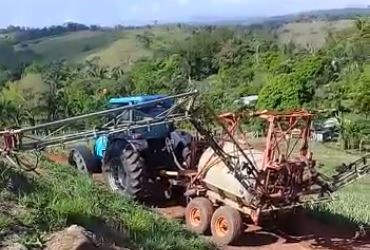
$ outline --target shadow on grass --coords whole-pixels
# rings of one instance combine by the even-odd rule
[[[296,243],[302,241],[308,241],[314,247],[318,247],[328,249],[344,249],[348,250],[355,249],[359,247],[370,248],[370,235],[363,232],[361,233],[358,226],[345,217],[340,215],[335,215],[328,212],[317,210],[304,210],[302,209],[289,220],[281,221],[279,222],[277,232],[287,240],[287,243]]]
[[[5,190],[15,195],[24,195],[30,193],[34,191],[37,184],[36,184],[35,180],[26,176],[26,174],[13,168],[7,166],[2,163],[0,163],[0,191],[4,191]]]

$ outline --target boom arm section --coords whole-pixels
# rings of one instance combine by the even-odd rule
[[[102,135],[108,135],[125,132],[128,133],[134,129],[145,128],[149,129],[153,126],[187,120],[190,117],[189,110],[197,95],[197,91],[180,94],[161,98],[155,100],[133,105],[126,106],[85,114],[60,120],[23,128],[15,129],[6,129],[0,132],[2,138],[3,144],[0,150],[1,155],[7,159],[23,152],[32,151],[38,151],[51,147],[71,143],[85,139],[90,139]],[[119,121],[125,111],[137,109],[162,102],[168,100],[173,100],[177,102],[170,108],[154,117],[148,119],[136,121]],[[68,129],[73,131],[72,125],[79,122],[83,122],[87,123],[91,118],[103,118],[109,115],[115,116],[108,122],[90,129],[65,133]],[[37,136],[40,134],[47,134],[44,136]]]
[[[333,178],[332,179],[331,188],[334,192],[352,183],[356,180],[370,173],[370,154],[368,154],[364,156],[349,164],[348,165],[344,164],[336,169],[338,173],[331,177]]]

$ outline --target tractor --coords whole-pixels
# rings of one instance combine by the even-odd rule
[[[107,186],[113,191],[135,199],[140,199],[149,194],[150,183],[158,183],[158,173],[162,170],[177,170],[188,166],[191,152],[190,147],[192,140],[192,136],[188,133],[176,130],[173,122],[164,120],[161,124],[155,125],[142,126],[135,129],[129,129],[120,133],[115,133],[110,135],[106,134],[101,135],[95,139],[93,149],[89,148],[87,145],[81,144],[73,147],[69,154],[69,163],[74,166],[79,170],[89,174],[102,172]],[[138,106],[140,107],[127,109],[109,114],[109,120],[113,120],[117,124],[123,125],[128,124],[136,124],[137,122],[150,121],[155,118],[159,118],[174,106],[173,100],[161,95],[146,95],[144,96],[136,96],[115,98],[109,99],[109,109],[116,109],[122,107],[131,107]],[[164,99],[163,101],[156,102],[154,101]]]
[[[187,203],[185,218],[188,228],[195,233],[204,233],[210,230],[216,243],[226,245],[232,242],[241,234],[245,223],[258,225],[262,221],[283,213],[289,213],[295,208],[330,200],[332,193],[370,172],[369,155],[338,169],[336,174],[330,178],[317,171],[315,161],[309,147],[309,142],[314,114],[304,110],[297,110],[282,112],[265,111],[257,112],[228,113],[219,116],[200,102],[196,102],[197,92],[190,92],[171,96],[154,95],[114,98],[109,101],[109,109],[18,129],[6,129],[0,132],[3,144],[0,148],[0,156],[14,166],[24,168],[28,171],[36,169],[41,151],[62,144],[80,142],[85,139],[94,139],[94,145],[92,149],[82,144],[72,147],[69,157],[70,163],[85,173],[102,172],[109,188],[113,191],[135,199],[145,201],[148,196],[155,196],[163,190],[166,198],[172,198],[178,190]],[[241,119],[254,117],[264,120],[268,128],[263,148],[252,147],[242,130]],[[175,123],[188,121],[202,138],[177,130]],[[21,161],[20,155],[31,152],[35,153],[36,163],[31,169]],[[75,122],[83,122],[90,125],[79,130],[74,126],[68,130],[68,125]],[[105,122],[103,117],[108,118],[107,122],[100,127],[93,126],[88,119],[96,117],[100,124]],[[217,136],[217,128],[221,128],[222,134]]]

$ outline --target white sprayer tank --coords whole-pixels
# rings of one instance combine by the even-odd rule
[[[199,161],[198,168],[198,172],[202,172],[203,180],[207,188],[218,193],[222,193],[223,196],[233,199],[242,199],[247,203],[252,197],[252,196],[237,179],[234,174],[214,152],[212,148],[208,148],[202,155]],[[248,161],[245,158],[237,149],[234,143],[230,142],[224,142],[223,150],[232,157],[234,162],[241,166]],[[243,147],[244,152],[253,163],[257,169],[262,169],[263,152],[258,150],[247,148],[249,147]],[[247,182],[253,185],[255,181],[253,177],[247,174],[247,169],[245,169],[243,173]]]

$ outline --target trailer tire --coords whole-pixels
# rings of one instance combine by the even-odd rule
[[[144,194],[145,172],[145,162],[140,153],[129,147],[124,149],[123,150],[121,156],[110,159],[110,161],[104,164],[103,169],[104,178],[106,183],[111,190],[120,194],[127,197],[137,200],[143,198]]]
[[[219,207],[215,212],[212,217],[211,224],[211,228],[213,240],[216,244],[221,246],[228,245],[233,242],[241,235],[243,226],[242,218],[240,212],[233,208],[228,206]]]
[[[214,209],[212,204],[211,201],[206,198],[202,197],[197,197],[190,201],[186,208],[185,216],[187,228],[191,231],[198,234],[203,234],[210,230],[210,226],[211,220]]]

